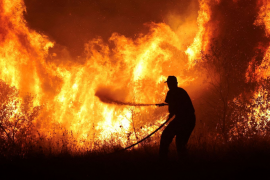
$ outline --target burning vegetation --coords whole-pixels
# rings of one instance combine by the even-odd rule
[[[269,135],[269,68],[270,2],[263,0],[204,0],[185,2],[180,0],[166,5],[164,12],[156,10],[152,15],[157,19],[146,19],[145,22],[134,21],[140,28],[136,32],[133,24],[127,33],[117,26],[118,18],[112,19],[113,24],[106,33],[103,23],[95,26],[101,31],[93,30],[91,35],[76,34],[82,41],[69,38],[66,31],[62,32],[66,37],[61,39],[57,28],[46,32],[43,24],[39,26],[28,13],[34,3],[28,0],[1,0],[0,5],[0,110],[1,114],[0,125],[0,153],[24,155],[33,151],[42,151],[42,153],[84,153],[90,151],[97,151],[107,146],[124,148],[138,141],[152,132],[167,119],[167,107],[141,106],[163,103],[167,91],[165,81],[170,74],[178,77],[179,85],[188,91],[194,104],[197,120],[196,129],[192,136],[194,142],[200,143],[202,133],[206,140],[227,142],[257,136],[265,137]],[[65,6],[70,16],[77,12],[73,9],[91,6],[85,1],[76,1]],[[152,146],[159,142],[158,132],[152,139],[144,143]],[[124,3],[120,10],[130,7],[137,3],[131,4]],[[76,23],[68,26],[75,31]],[[155,3],[158,9],[162,6],[159,1]],[[74,19],[84,15],[79,13]],[[106,17],[106,13],[97,17]],[[134,16],[132,12],[126,16]],[[90,22],[95,22],[94,17]],[[99,12],[93,12],[96,16]],[[59,39],[55,34],[59,34]]]

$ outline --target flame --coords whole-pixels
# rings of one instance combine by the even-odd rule
[[[208,38],[209,36],[207,31],[205,27],[207,22],[210,20],[211,13],[210,8],[208,4],[209,2],[206,0],[200,0],[200,7],[199,14],[197,20],[199,30],[198,31],[194,39],[193,43],[189,46],[185,52],[189,57],[189,61],[190,67],[193,67],[196,63],[200,57],[200,55],[201,51],[205,51],[206,47],[207,46],[209,41]]]
[[[262,135],[266,135],[267,131],[267,126],[269,126],[270,118],[270,112],[268,107],[269,105],[269,95],[267,87],[266,81],[269,79],[270,75],[269,63],[270,57],[270,46],[266,49],[265,49],[259,45],[257,48],[265,52],[264,56],[260,65],[256,65],[256,61],[255,56],[249,63],[248,68],[246,72],[246,82],[255,82],[259,83],[259,85],[254,92],[248,103],[244,107],[249,110],[246,117],[241,117],[241,121],[234,126],[231,131],[235,135],[239,135],[238,130],[239,127],[243,128],[244,130],[243,134],[246,134],[249,130],[256,129],[257,132],[253,132],[251,133]],[[263,1],[257,1],[257,4],[260,5],[260,10],[256,20],[254,23],[255,26],[260,26],[264,27],[266,37],[270,37],[270,3],[267,1],[261,0]],[[243,94],[240,95],[240,96],[234,99],[234,103],[238,105],[241,98]]]
[[[183,40],[167,25],[163,23],[151,23],[147,24],[150,30],[148,34],[141,34],[135,40],[116,33],[112,34],[107,44],[100,38],[94,39],[85,44],[85,58],[83,64],[70,60],[60,60],[55,52],[49,57],[49,49],[53,47],[55,43],[50,40],[46,36],[28,28],[23,16],[26,9],[22,0],[5,0],[0,2],[0,69],[0,79],[19,90],[19,98],[23,99],[29,92],[34,96],[33,107],[43,107],[35,121],[37,131],[47,137],[56,132],[55,138],[59,137],[65,131],[72,132],[72,136],[77,140],[76,146],[80,147],[85,146],[93,147],[93,142],[100,141],[109,141],[115,133],[119,135],[117,139],[124,147],[128,142],[129,138],[131,143],[136,141],[135,123],[137,127],[141,126],[143,134],[151,131],[166,119],[167,110],[162,109],[158,111],[156,107],[148,107],[134,108],[105,104],[100,101],[95,95],[96,91],[101,88],[105,89],[104,93],[111,94],[119,101],[142,103],[156,103],[163,102],[167,91],[164,81],[168,75],[174,75],[178,77],[180,86],[185,86],[198,77],[185,77],[183,71],[194,65],[195,61],[208,42],[204,25],[210,18],[209,8],[206,2],[201,0],[198,21],[199,30],[196,35],[192,44],[185,50],[182,46]],[[154,126],[147,126],[145,122],[153,122]],[[111,49],[109,44],[114,44],[115,48]]]

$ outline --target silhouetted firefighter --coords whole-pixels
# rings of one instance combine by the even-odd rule
[[[169,90],[166,97],[165,101],[169,106],[169,119],[175,115],[175,117],[168,125],[164,130],[161,136],[159,154],[161,160],[167,160],[169,146],[175,136],[176,145],[179,158],[180,158],[186,155],[186,145],[193,130],[195,126],[195,121],[196,121],[194,108],[190,98],[186,91],[178,86],[177,78],[174,76],[169,76],[166,82],[168,86]]]

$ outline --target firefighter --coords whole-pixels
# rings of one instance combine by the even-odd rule
[[[169,113],[169,119],[175,115],[175,117],[167,126],[162,133],[160,143],[159,156],[161,161],[167,160],[169,146],[172,141],[174,137],[176,137],[175,141],[179,158],[181,158],[186,155],[187,151],[186,149],[186,145],[193,130],[195,126],[195,120],[196,122],[195,114],[195,110],[193,106],[192,102],[189,96],[186,91],[178,86],[177,78],[174,76],[168,76],[166,83],[167,83],[169,90],[167,93],[165,101],[170,106],[168,107]],[[162,104],[158,106],[166,105]]]

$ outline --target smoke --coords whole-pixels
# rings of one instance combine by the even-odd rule
[[[105,107],[103,103],[122,105],[140,106],[163,101],[166,95],[166,88],[163,82],[169,74],[178,76],[179,84],[193,94],[199,94],[195,91],[202,91],[202,87],[195,83],[201,81],[205,75],[199,76],[189,69],[188,58],[185,52],[187,48],[193,41],[197,31],[203,33],[198,35],[208,38],[194,39],[198,41],[209,40],[207,53],[216,58],[215,63],[222,65],[224,77],[229,77],[229,83],[235,97],[242,91],[245,84],[245,73],[250,61],[254,59],[260,64],[270,39],[265,37],[264,28],[254,25],[260,6],[253,0],[231,0],[209,1],[210,19],[208,23],[198,23],[204,26],[205,31],[198,31],[197,21],[199,7],[197,1],[175,0],[170,1],[156,0],[143,1],[133,0],[129,1],[121,0],[115,2],[107,0],[96,1],[92,0],[60,0],[56,1],[40,0],[25,0],[27,12],[23,18],[9,22],[9,18],[19,17],[14,15],[8,17],[0,12],[2,23],[0,30],[3,35],[2,62],[1,68],[10,70],[2,72],[1,78],[9,80],[9,84],[39,96],[36,104],[40,105],[47,101],[48,116],[39,120],[47,133],[50,128],[46,122],[53,118],[70,130],[76,130],[81,137],[91,129],[91,123],[98,124],[97,128],[104,130],[104,135],[112,126],[119,127],[117,123],[121,121],[130,122],[131,114],[128,108],[123,108],[123,111],[116,111],[116,106]],[[153,118],[160,119],[164,113],[154,107],[150,107],[140,112],[145,117],[155,113]],[[150,118],[143,118],[140,124],[144,124]],[[17,12],[16,3],[12,11]],[[4,39],[10,37],[10,42]],[[200,52],[201,46],[196,46]],[[220,52],[220,56],[215,54],[215,52]],[[54,41],[54,46],[49,41]],[[264,48],[259,51],[259,46]],[[10,26],[17,23],[15,27]],[[220,80],[225,82],[226,78]],[[220,72],[217,67],[216,72]],[[23,12],[22,8],[19,15]]]
[[[246,82],[246,71],[252,60],[256,61],[257,65],[261,64],[263,58],[269,45],[270,39],[266,37],[265,28],[266,27],[254,25],[258,16],[261,6],[262,5],[255,0],[221,0],[223,1],[209,3],[212,15],[210,20],[207,25],[206,25],[210,40],[208,49],[208,53],[216,57],[218,53],[217,61],[224,62],[222,65],[226,73],[224,73],[224,77],[226,76],[230,83],[231,90],[236,96],[244,90],[246,86],[250,86]]]
[[[106,41],[110,38],[112,34],[116,32],[129,38],[136,38],[141,34],[147,34],[150,28],[143,24],[151,22],[158,23],[163,22],[170,25],[173,30],[183,33],[183,35],[194,36],[194,28],[196,25],[197,14],[199,7],[197,0],[188,1],[184,0],[174,0],[170,1],[158,0],[151,0],[145,1],[139,0],[129,0],[131,1],[121,0],[114,1],[106,0],[97,1],[93,0],[68,0],[70,1],[62,0],[53,1],[43,0],[36,1],[34,0],[24,0],[27,11],[25,18],[30,28],[47,35],[49,38],[67,49],[70,54],[74,59],[83,54],[84,50],[84,44],[93,38],[102,37],[102,39]],[[188,23],[192,30],[189,32],[181,31],[181,26]],[[59,54],[58,49],[51,49],[51,53]],[[176,17],[178,21],[173,22],[171,18]],[[192,41],[193,37],[192,38],[188,41]]]

